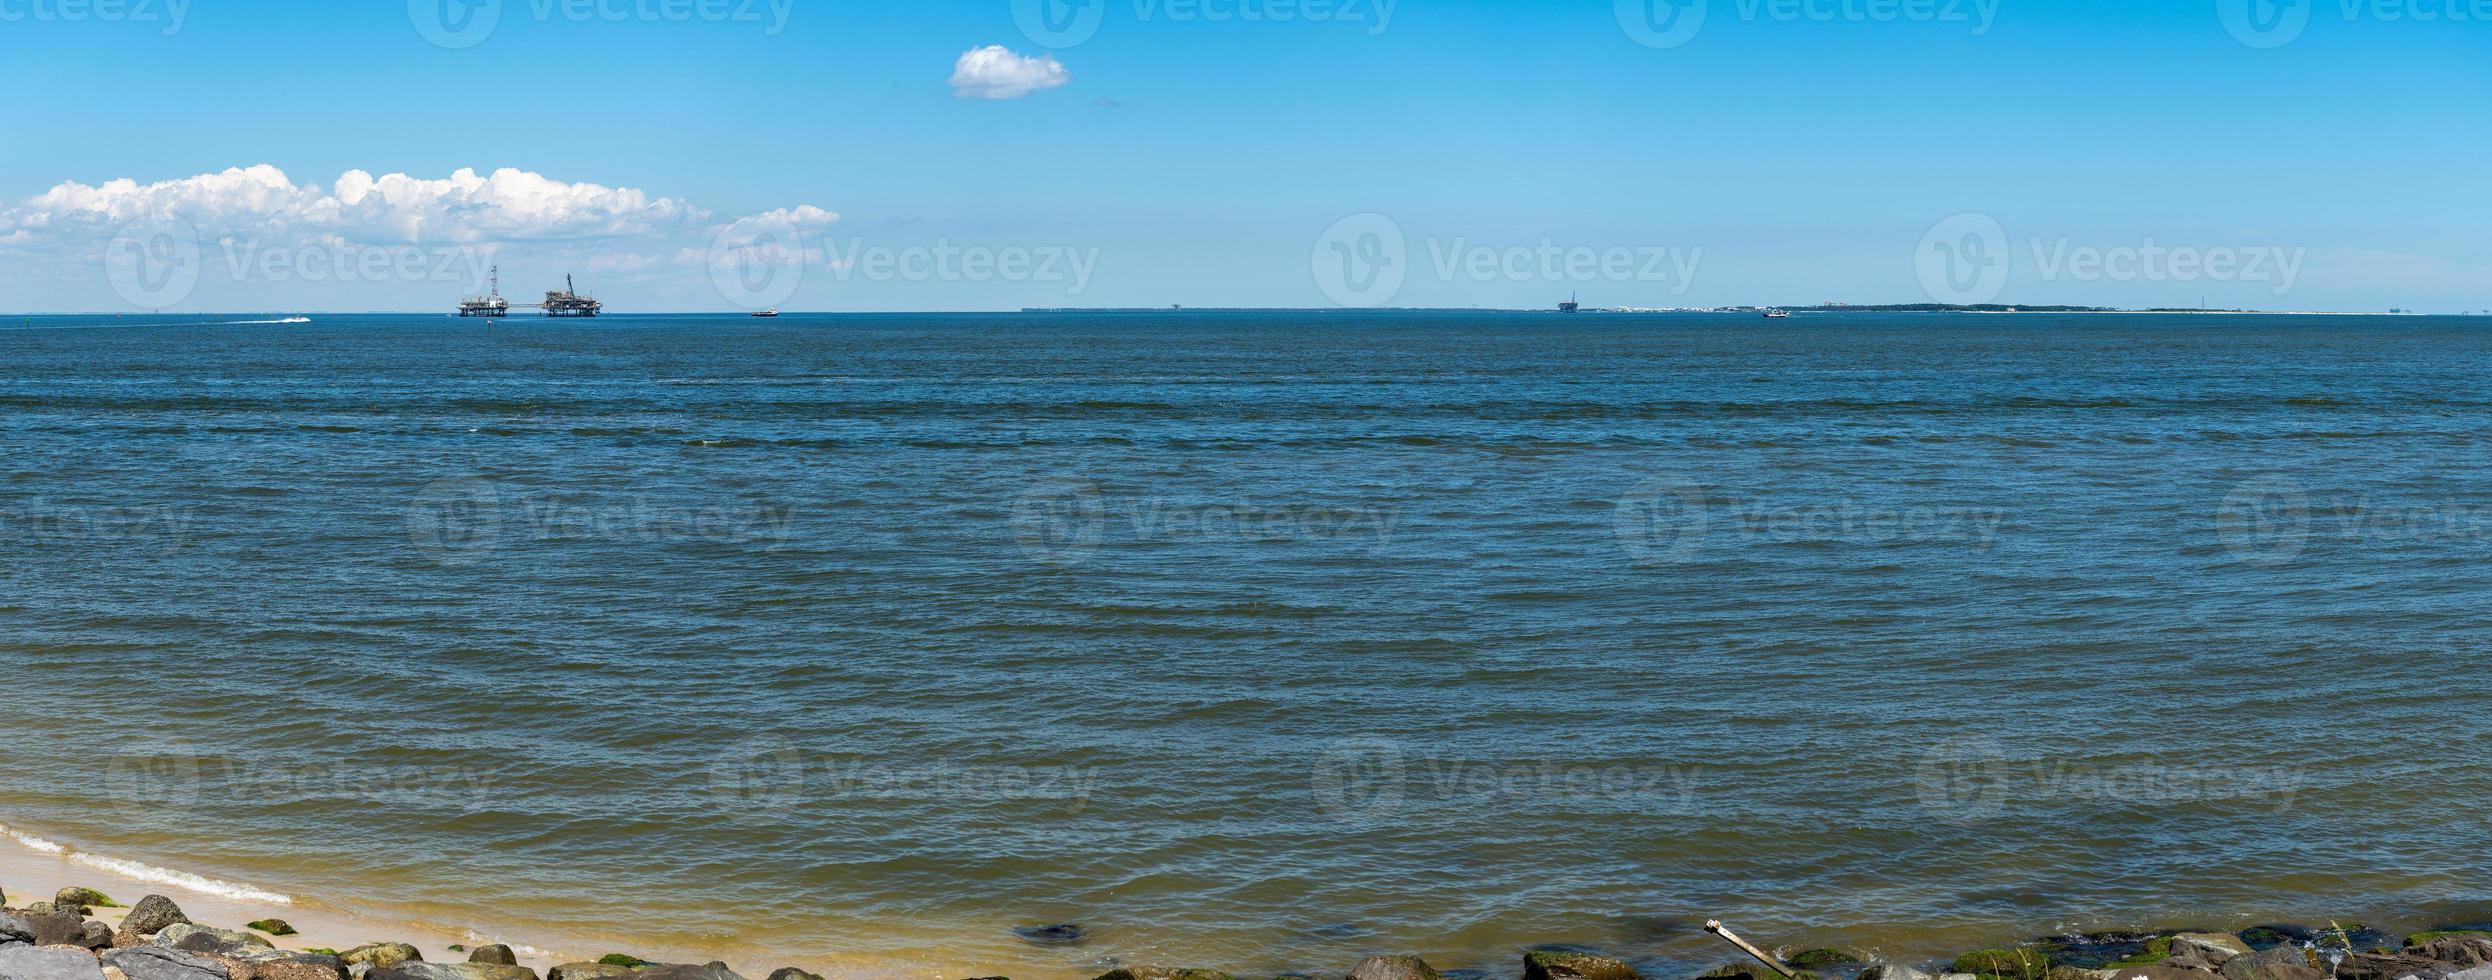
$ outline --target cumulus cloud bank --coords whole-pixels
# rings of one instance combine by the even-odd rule
[[[710,215],[676,199],[591,183],[568,183],[511,167],[485,176],[464,168],[443,179],[422,179],[397,172],[376,178],[364,170],[349,170],[327,189],[315,183],[296,184],[279,168],[262,165],[151,183],[119,178],[96,186],[67,181],[0,212],[0,232],[21,243],[39,236],[92,237],[140,220],[184,221],[204,235],[303,236],[363,242],[416,244],[651,237],[692,228]]]
[[[963,98],[1012,99],[1024,97],[1034,92],[1063,86],[1071,80],[1070,72],[1051,55],[1034,58],[1018,55],[1002,45],[991,45],[966,51],[957,61],[950,82],[956,96]]]

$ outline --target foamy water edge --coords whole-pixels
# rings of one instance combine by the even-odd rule
[[[59,843],[0,823],[0,834],[35,852],[62,857],[70,861],[130,879],[160,884],[198,893],[274,905],[292,905],[295,900],[291,896],[251,886],[71,848]]]

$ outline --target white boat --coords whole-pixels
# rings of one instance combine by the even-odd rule
[[[1762,314],[1766,318],[1787,318],[1792,315],[1787,311],[1778,309],[1769,309]]]
[[[779,316],[779,312],[774,308],[753,312],[750,316],[758,318],[774,318]]]

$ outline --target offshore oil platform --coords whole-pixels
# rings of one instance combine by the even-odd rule
[[[513,304],[498,293],[498,264],[491,268],[489,293],[484,296],[466,298],[459,303],[457,315],[464,318],[507,318],[513,309],[538,309],[547,317],[576,318],[594,318],[602,312],[602,303],[596,299],[578,294],[570,276],[566,274],[564,290],[548,290],[542,304]]]

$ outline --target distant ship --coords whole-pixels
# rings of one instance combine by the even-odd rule
[[[1792,315],[1787,311],[1778,309],[1769,309],[1762,314],[1766,318],[1787,318]]]
[[[758,318],[774,318],[780,316],[779,311],[773,308],[753,312],[750,316]]]

